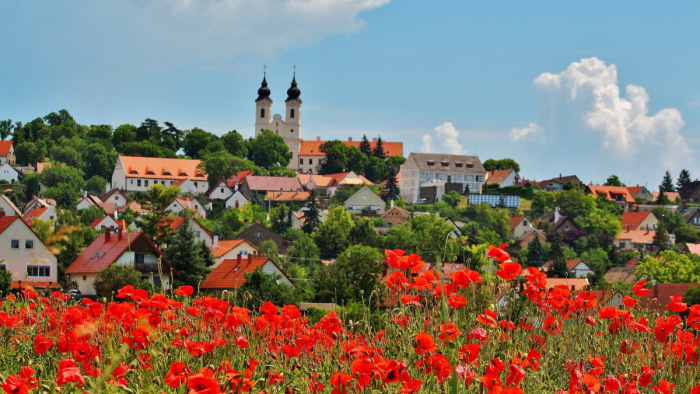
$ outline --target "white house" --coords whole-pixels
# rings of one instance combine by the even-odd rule
[[[234,194],[233,190],[229,187],[226,181],[220,180],[220,181],[212,185],[209,189],[204,195],[211,201],[216,201],[221,202],[225,201],[229,198]]]
[[[400,184],[401,195],[407,202],[412,203],[422,202],[431,203],[439,202],[443,194],[453,190],[462,194],[468,186],[470,193],[479,193],[484,183],[487,172],[477,156],[470,156],[424,153],[411,153],[400,169],[401,186]]]
[[[343,203],[344,207],[351,213],[356,214],[376,215],[380,216],[384,214],[386,206],[386,204],[379,196],[366,186],[364,186],[356,192]]]
[[[594,274],[593,269],[585,261],[578,259],[567,260],[567,268],[571,275],[572,278],[586,278],[590,274]],[[542,268],[547,271],[551,270],[553,263],[552,259],[544,264]]]
[[[142,279],[148,279],[156,286],[168,289],[170,285],[170,278],[172,266],[161,252],[146,235],[141,232],[126,233],[120,230],[115,234],[107,227],[104,233],[99,235],[66,270],[69,280],[77,283],[78,290],[84,295],[96,295],[96,291],[93,286],[95,279],[100,272],[114,264],[131,266],[142,273]]]
[[[505,187],[512,186],[519,182],[520,178],[517,173],[514,169],[509,169],[505,170],[492,170],[487,173],[486,184],[496,184],[500,187]]]
[[[100,206],[100,207],[104,204],[98,196],[90,195],[86,194],[88,193],[84,193],[84,194],[79,200],[77,207],[78,210],[87,209],[93,206]]]
[[[5,162],[0,168],[0,180],[4,180],[10,183],[16,183],[19,178],[19,172],[14,169],[9,163]]]
[[[121,220],[114,220],[111,216],[107,215],[103,217],[95,219],[89,226],[99,230],[110,229],[111,231],[116,233],[120,228],[124,231],[126,231],[125,221]]]
[[[0,194],[0,214],[4,214],[6,216],[22,216],[21,212],[12,202],[7,196]]]
[[[173,183],[173,185],[179,188],[182,194],[198,194],[202,192],[199,189],[199,183],[196,183],[190,179],[183,179]]]
[[[219,241],[217,236],[214,236],[214,242],[212,246],[212,255],[216,263],[211,267],[213,268],[217,267],[223,260],[232,259],[236,259],[239,254],[245,258],[249,255],[257,256],[260,253],[258,248],[248,241],[243,239],[225,240]]]
[[[206,217],[206,210],[198,200],[193,196],[186,196],[173,199],[173,201],[165,209],[170,211],[176,215],[181,212],[187,210],[191,210],[196,212],[195,215],[198,216]]]
[[[39,289],[55,288],[60,287],[57,283],[57,258],[45,245],[32,229],[18,216],[6,216],[0,211],[0,269],[9,271],[12,275],[12,284],[14,288],[29,286]]]
[[[170,187],[179,181],[190,180],[196,193],[205,193],[209,187],[206,174],[200,166],[201,160],[142,157],[119,156],[112,177],[111,188],[117,188],[126,193],[131,193],[141,191],[147,191],[153,184],[160,183],[166,187]]]
[[[127,205],[128,199],[126,195],[118,188],[114,188],[108,192],[104,195],[103,195],[101,199],[103,203],[113,203],[118,208]]]
[[[203,240],[207,246],[211,247],[214,242],[214,237],[211,232],[202,226],[197,220],[193,219],[187,219],[183,217],[167,217],[163,219],[164,221],[161,226],[162,227],[169,223],[171,231],[174,232],[187,220],[191,227],[191,230],[194,232],[196,241],[198,242]]]
[[[52,205],[47,206],[42,208],[35,208],[28,211],[24,214],[23,219],[29,226],[33,226],[34,220],[39,219],[43,221],[56,220],[57,214],[56,207]]]
[[[229,197],[225,202],[225,207],[228,208],[234,208],[238,209],[243,207],[248,201],[248,200],[239,189],[234,194]]]

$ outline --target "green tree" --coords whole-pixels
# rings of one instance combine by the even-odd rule
[[[614,186],[623,187],[625,186],[621,181],[617,175],[613,174],[606,179],[604,186]]]
[[[350,241],[349,236],[354,224],[351,215],[344,207],[340,206],[329,210],[324,222],[318,225],[317,229],[313,234],[313,238],[320,251],[322,258],[332,258],[338,255],[343,250],[348,247]]]
[[[186,155],[194,159],[198,159],[202,157],[201,155],[206,148],[217,139],[216,135],[196,127],[186,132],[186,133],[182,143],[183,149]]]
[[[8,120],[0,120],[0,140],[4,140],[11,136],[14,128],[13,123],[11,119],[6,119]],[[7,293],[2,293],[5,294]]]
[[[472,204],[468,206],[465,211],[465,217],[477,223],[487,229],[494,231],[499,237],[501,241],[505,241],[508,237],[510,232],[510,214],[506,209],[490,207],[488,203],[483,203],[481,204]]]
[[[318,226],[321,222],[321,217],[320,206],[318,201],[318,197],[314,188],[310,192],[305,204],[306,209],[304,211],[304,223],[301,228],[306,234],[311,234]]]
[[[380,183],[387,179],[389,175],[389,171],[385,162],[384,159],[379,158],[374,156],[368,158],[365,164],[363,173],[366,178],[375,183]],[[352,152],[357,152],[359,151],[352,150]]]
[[[635,269],[635,276],[639,278],[644,278],[662,283],[700,283],[700,256],[692,254],[682,254],[668,250],[661,252],[659,258],[648,255],[641,259]]]
[[[387,179],[385,187],[381,195],[382,199],[386,202],[397,200],[400,198],[400,187],[399,189],[396,173],[392,171]]]
[[[496,171],[501,170],[514,169],[518,174],[520,171],[520,166],[515,160],[508,158],[498,160],[490,159],[486,160],[483,164],[485,171]]]
[[[458,206],[458,205],[461,200],[462,195],[458,192],[453,190],[449,192],[442,195],[441,199],[446,203],[454,207]]]
[[[578,226],[589,234],[598,235],[603,235],[609,239],[613,239],[622,232],[621,224],[619,217],[609,212],[597,209],[591,212],[587,215],[578,216],[575,221]]]
[[[363,134],[363,136],[359,146],[360,151],[367,156],[371,156],[372,152],[371,146],[366,136],[366,135]]]
[[[528,244],[527,251],[527,257],[526,261],[528,266],[540,267],[547,261],[546,254],[541,242],[536,234],[533,240]]]
[[[326,142],[320,146],[320,150],[326,155],[326,160],[322,163],[320,171],[321,174],[329,174],[343,172],[347,170],[350,166],[348,160],[348,147],[338,140],[332,140]]]
[[[375,247],[379,247],[379,236],[374,227],[372,219],[368,217],[352,216],[354,224],[350,232],[350,236],[351,244],[363,244]]]
[[[267,168],[274,165],[287,166],[292,158],[292,155],[282,137],[269,130],[264,130],[259,135],[249,140],[248,144],[248,148],[250,159],[254,161],[257,166]]]
[[[580,258],[587,263],[593,269],[594,273],[593,275],[589,275],[589,282],[594,288],[599,288],[607,283],[603,277],[612,264],[611,263],[607,252],[600,248],[592,248],[582,253]]]
[[[155,143],[160,142],[161,138],[162,127],[158,123],[158,121],[148,118],[147,117],[136,130],[136,141],[145,141],[149,140]]]
[[[448,236],[454,230],[452,225],[442,218],[431,215],[421,215],[412,217],[409,221],[412,229],[415,235],[415,239],[419,241],[417,245],[417,254],[421,255],[425,261],[436,262],[438,257],[443,255]]]
[[[75,205],[83,189],[85,189],[86,182],[84,179],[84,174],[82,170],[72,167],[57,164],[44,169],[39,176],[39,181],[47,188],[44,193],[45,196],[57,200],[63,201],[62,207],[70,207]]]
[[[123,143],[136,142],[137,138],[137,129],[135,126],[128,124],[122,124],[113,131],[112,138],[112,144],[117,150],[121,152],[121,148],[120,148]]]
[[[331,265],[321,276],[317,290],[317,300],[321,302],[336,302],[343,305],[349,302],[369,299],[372,292],[380,286],[378,274],[382,272],[383,267],[380,261],[382,255],[374,248],[362,245],[352,245],[339,254],[337,262]]]
[[[89,193],[93,195],[99,195],[105,191],[108,183],[105,179],[98,175],[93,175],[86,183],[85,190]]]
[[[118,156],[115,151],[107,151],[104,145],[97,143],[93,143],[88,145],[84,153],[84,165],[83,169],[86,178],[90,178],[94,176],[99,176],[105,179],[111,178]]]
[[[248,170],[255,171],[257,168],[253,162],[234,155],[226,151],[220,151],[218,152],[209,154],[204,157],[200,165],[203,167],[208,177],[209,182],[213,183],[219,180],[227,180],[233,175],[240,171],[244,171]]]
[[[390,228],[388,231],[384,241],[385,248],[390,250],[397,249],[403,250],[407,253],[415,253],[418,243],[418,239],[411,226],[410,222],[406,222]]]
[[[175,233],[165,251],[165,256],[179,274],[176,278],[176,283],[197,287],[200,282],[204,279],[209,272],[204,257],[200,248],[197,248],[197,244],[194,232],[188,220],[186,220],[178,228]]]
[[[261,243],[259,248],[261,255],[268,257],[273,258],[278,256],[278,248],[276,243],[272,240],[266,240]]]
[[[689,171],[685,169],[682,169],[679,174],[676,184],[677,191],[678,190],[679,190],[688,183],[691,182],[691,177]]]
[[[141,281],[141,273],[131,266],[118,264],[114,264],[99,273],[95,279],[93,286],[97,293],[97,294],[110,300],[117,291],[128,284],[138,288]]]
[[[676,190],[674,186],[673,181],[671,175],[669,171],[666,171],[662,181],[659,187],[660,192],[675,192]]]
[[[555,232],[553,237],[550,243],[550,257],[553,262],[550,270],[548,274],[553,277],[570,277],[569,273],[565,253],[563,249],[563,243],[562,236],[560,232]]]
[[[308,277],[315,277],[320,267],[320,251],[309,234],[302,233],[293,240],[291,245],[287,249],[287,259],[305,268]],[[287,238],[291,238],[288,234]]]
[[[683,302],[684,302],[689,305],[700,305],[700,286],[693,286],[695,287],[690,287],[685,293],[682,298]]]
[[[233,155],[241,158],[245,158],[248,154],[248,150],[247,145],[245,141],[241,135],[235,129],[221,136],[220,140],[223,144],[227,151]]]
[[[665,225],[663,222],[659,222],[655,233],[653,239],[652,244],[657,250],[662,251],[667,250],[669,245],[670,239]]]
[[[0,294],[3,298],[8,295],[9,295],[12,289],[12,275],[9,270],[2,269],[0,272]],[[1,263],[5,260],[0,260]]]
[[[130,142],[124,142],[119,145],[118,150],[122,155],[133,156],[137,154],[146,157],[152,157],[175,158],[176,156],[175,151],[160,146],[150,141],[134,141]]]
[[[249,274],[244,274],[246,281],[240,288],[241,293],[248,293],[252,296],[247,302],[247,307],[253,310],[257,310],[266,300],[276,305],[294,305],[299,303],[302,299],[301,294],[289,285],[277,283],[281,276],[263,272],[261,267]]]
[[[184,135],[184,131],[180,130],[176,127],[170,122],[164,122],[166,128],[161,130],[161,145],[166,147],[171,150],[178,151],[182,145],[182,140]]]
[[[383,148],[383,141],[380,135],[377,140],[374,148],[372,152],[372,156],[383,160],[383,159],[387,158]]]
[[[25,141],[20,143],[15,142],[15,152],[16,160],[17,164],[22,165],[33,165],[42,160],[46,153],[46,152],[42,147],[43,145],[36,144],[32,142]]]

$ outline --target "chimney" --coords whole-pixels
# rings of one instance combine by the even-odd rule
[[[377,142],[377,138],[376,137],[372,139],[372,142]]]
[[[110,241],[111,231],[109,227],[106,227],[105,230],[105,241]]]
[[[212,250],[217,250],[218,246],[218,240],[219,242],[218,235],[214,235],[213,238],[213,246]]]
[[[352,137],[348,137],[348,141],[351,142],[353,141]]]
[[[134,155],[132,156],[137,157],[141,157],[141,153],[134,153]]]
[[[390,208],[393,208],[394,206],[394,200],[391,200],[390,203]]]
[[[554,217],[554,224],[558,223],[561,218],[560,209],[558,206],[556,208],[555,206]]]
[[[5,212],[4,210],[0,210],[0,217],[5,217]]]
[[[320,136],[317,136],[316,139],[316,141],[321,141],[321,140]]]
[[[559,179],[562,179],[562,175],[560,172],[559,177]]]
[[[252,264],[252,254],[249,253],[248,256],[248,264]]]
[[[242,260],[242,259],[240,252],[237,256],[237,261],[238,265],[240,265]]]
[[[122,239],[123,233],[122,226],[120,225],[119,224],[117,232],[118,236],[118,239]]]

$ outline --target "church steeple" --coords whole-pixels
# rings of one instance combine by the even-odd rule
[[[270,93],[271,93],[266,80],[266,73],[264,73],[264,77],[261,86],[258,90],[258,98],[255,100],[256,102],[265,99],[269,99]]]
[[[288,98],[284,101],[288,102],[292,100],[298,100],[300,103],[301,101],[299,98],[300,94],[301,94],[300,90],[297,86],[297,83],[295,77],[295,73],[294,71],[293,82],[292,80],[291,87],[287,90]]]

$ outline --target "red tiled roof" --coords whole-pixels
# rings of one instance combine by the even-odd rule
[[[514,170],[512,169],[509,169],[505,170],[489,171],[487,175],[487,179],[486,183],[489,184],[499,184],[506,180],[506,179]]]
[[[615,239],[620,240],[629,240],[633,243],[638,244],[653,244],[653,238],[657,232],[652,230],[648,231],[644,230],[632,230],[628,231],[624,229],[623,232]]]
[[[121,257],[125,252],[129,250],[130,246],[138,240],[143,239],[147,242],[153,253],[162,258],[163,263],[170,265],[160,251],[143,232],[132,232],[128,233],[124,233],[121,238],[115,233],[110,233],[109,239],[107,239],[107,233],[100,234],[66,270],[65,272],[69,274],[88,274],[97,273],[109,267]]]
[[[146,213],[151,212],[147,209],[142,207],[141,204],[135,201],[131,201],[125,205],[117,207],[117,211],[119,212],[123,212],[129,209],[133,210],[134,212],[141,213]]]
[[[610,186],[588,185],[587,187],[590,192],[595,195],[603,194],[608,200],[613,201],[617,201],[616,196],[620,196],[624,197],[625,201],[629,203],[634,203],[635,201],[633,197],[629,191],[627,187]]]
[[[296,177],[283,177],[257,176],[250,175],[245,178],[244,182],[246,182],[250,190],[255,191],[297,191],[301,189],[301,185],[299,181]]]
[[[99,204],[102,209],[104,210],[106,214],[111,216],[112,215],[117,211],[117,204],[115,203],[101,202],[103,203]]]
[[[276,201],[304,201],[308,199],[310,195],[310,192],[295,192],[297,191],[292,192],[290,191],[286,192],[272,191],[268,191],[265,196],[264,201],[269,201],[267,200]]]
[[[637,193],[643,188],[645,188],[642,186],[636,186],[632,187],[627,187],[627,189],[633,196]]]
[[[312,140],[307,141],[301,141],[299,156],[326,156],[320,149],[321,145],[328,141]],[[393,142],[383,141],[383,149],[386,156],[403,156],[403,142]],[[353,146],[359,149],[361,141],[340,141],[347,146]],[[370,148],[373,150],[376,146],[376,141],[370,141]]]
[[[639,211],[637,212],[633,211],[628,212],[624,212],[621,217],[621,222],[623,231],[628,230],[636,230],[640,229],[641,223],[653,212],[649,211]]]
[[[0,234],[6,229],[7,229],[14,220],[18,218],[18,216],[0,216]]]
[[[658,283],[652,288],[650,293],[640,299],[641,302],[649,307],[658,311],[662,311],[666,309],[667,306],[671,304],[671,300],[670,297],[678,294],[683,295],[690,287],[700,286],[700,283]],[[655,298],[657,302],[653,302]]]
[[[6,141],[2,140],[4,141],[0,141],[0,156],[4,157],[8,156],[10,149],[11,148],[13,143],[11,140]]]
[[[222,256],[231,250],[235,248],[245,242],[249,244],[254,250],[259,251],[253,244],[248,241],[244,239],[236,239],[232,240],[224,240],[218,241],[218,246],[215,251],[212,244],[212,256],[216,258]]]
[[[41,208],[36,208],[32,209],[25,213],[23,217],[23,219],[29,226],[33,226],[33,221],[44,213],[48,208],[49,207],[45,207]]]
[[[200,287],[206,289],[231,289],[241,287],[246,281],[244,274],[251,273],[256,269],[261,267],[268,262],[272,260],[267,257],[248,257],[250,258],[230,259],[223,260],[206,278]]]
[[[686,243],[686,246],[690,254],[696,254],[700,255],[700,243]]]
[[[586,289],[589,285],[588,278],[547,278],[546,280],[548,288],[552,288],[558,285],[565,285],[571,289],[573,286],[573,290],[577,291],[581,291]]]
[[[103,216],[105,217],[98,218],[93,221],[90,225],[90,227],[97,228],[99,224],[109,216]],[[126,227],[125,222],[124,220],[118,220],[114,222],[118,225],[118,226],[122,228],[122,231],[126,231]]]
[[[584,261],[580,259],[570,259],[572,260],[567,260],[567,269],[570,271],[580,263]],[[541,267],[545,269],[549,269],[553,263],[553,260],[549,260]],[[585,263],[588,267],[588,264],[584,262],[584,265]]]
[[[243,181],[246,177],[254,174],[254,172],[249,170],[245,170],[247,171],[241,171],[234,175],[230,177],[227,181],[227,185],[230,187],[234,187],[243,183]]]
[[[119,156],[121,162],[127,178],[131,177],[146,178],[171,179],[176,180],[184,179],[201,180],[207,180],[206,174],[203,169],[197,167],[201,164],[201,160],[145,157]]]
[[[118,188],[115,188],[103,195],[102,200],[105,201],[114,194],[118,194],[117,193],[124,197],[126,201],[126,197],[122,191]]]
[[[510,229],[513,230],[514,230],[517,225],[526,217],[522,216],[519,216],[521,217],[511,217],[510,222]]]

